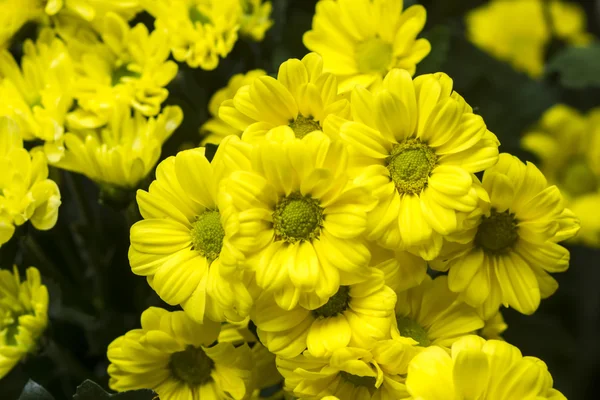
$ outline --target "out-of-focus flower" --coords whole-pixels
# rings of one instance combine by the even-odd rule
[[[273,21],[269,18],[272,10],[272,5],[270,1],[264,2],[261,0],[240,0],[242,11],[240,29],[240,34],[248,36],[256,41],[263,41],[266,31],[273,25]]]

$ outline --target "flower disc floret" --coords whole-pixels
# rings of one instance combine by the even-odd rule
[[[285,241],[289,243],[294,243],[300,241],[308,241],[318,239],[323,225],[323,210],[319,205],[319,201],[308,196],[303,196],[299,193],[294,193],[282,199],[277,205],[273,214],[273,225],[276,239]]]
[[[299,115],[294,121],[290,122],[289,127],[293,130],[296,137],[301,139],[309,133],[316,131],[321,131],[322,129],[319,122],[315,121],[312,117],[306,117]]]
[[[427,332],[419,323],[412,319],[404,316],[397,316],[397,324],[400,335],[405,337],[409,337],[415,340],[421,346],[425,347],[429,346],[431,342],[428,336]]]
[[[355,54],[358,70],[361,73],[369,74],[370,73],[376,73],[385,74],[392,60],[392,54],[393,48],[391,44],[378,37],[374,37],[358,44],[355,50]]]
[[[197,251],[211,262],[217,258],[221,251],[225,234],[224,230],[221,223],[219,211],[213,210],[207,210],[200,214],[192,224],[191,232],[193,249]]]
[[[206,353],[201,347],[188,346],[185,350],[173,353],[170,357],[170,365],[173,375],[190,386],[202,385],[211,380],[211,371],[213,370],[215,363]]]
[[[508,251],[515,243],[518,239],[518,223],[513,214],[508,211],[498,212],[492,208],[489,216],[484,216],[479,226],[474,240],[475,244],[491,254],[496,253],[502,253]]]
[[[409,140],[405,142],[395,146],[386,162],[391,177],[399,193],[418,194],[425,188],[430,175],[436,164],[437,157],[433,151],[425,144],[417,140]]]
[[[322,317],[327,318],[335,316],[344,312],[348,308],[348,304],[350,299],[349,293],[350,289],[348,286],[341,286],[337,293],[334,295],[322,306],[312,311],[315,317]]]

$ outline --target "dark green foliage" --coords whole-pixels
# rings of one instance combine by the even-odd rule
[[[29,380],[23,389],[21,394],[17,400],[54,400],[53,396],[41,386],[35,382],[31,380]]]
[[[73,397],[74,400],[107,400],[111,399],[116,400],[152,400],[157,398],[157,395],[151,390],[140,390],[130,391],[113,394],[106,393],[101,387],[91,380],[87,380],[77,387],[76,393]]]
[[[600,87],[600,44],[594,44],[583,47],[572,47],[564,48],[553,57],[546,66],[546,74],[558,73],[561,85],[568,88],[581,89],[592,86],[595,87]]]

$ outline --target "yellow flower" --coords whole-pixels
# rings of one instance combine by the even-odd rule
[[[506,399],[567,400],[564,396],[552,387],[553,381],[545,363],[534,357],[523,357],[519,349],[505,342],[493,340],[486,341],[476,336],[467,336],[456,342],[452,347],[452,354],[438,347],[432,346],[418,355],[410,362],[406,384],[408,391],[414,400],[460,400],[464,399],[497,400]]]
[[[122,391],[146,388],[152,389],[160,395],[161,400],[176,400],[181,399],[200,400],[243,399],[247,396],[252,373],[252,356],[250,348],[246,344],[236,347],[231,343],[220,343],[212,345],[217,339],[220,328],[218,323],[207,321],[202,325],[193,321],[182,311],[169,312],[160,308],[151,307],[142,313],[141,320],[142,328],[133,330],[118,338],[109,345],[107,355],[111,363],[108,368],[110,378],[109,385],[113,390]]]
[[[36,351],[38,341],[46,328],[48,321],[47,313],[49,300],[48,290],[41,282],[41,277],[39,272],[35,267],[31,267],[26,270],[26,280],[22,282],[18,271],[15,265],[12,275],[8,270],[0,270],[0,380],[4,377],[16,364],[28,354]]]
[[[569,251],[557,243],[575,235],[580,225],[565,206],[558,187],[548,185],[542,173],[531,163],[524,164],[516,157],[504,153],[500,156],[498,164],[486,170],[483,176],[483,186],[489,194],[490,202],[482,205],[480,212],[472,217],[475,223],[460,239],[462,243],[448,243],[440,259],[430,265],[435,269],[449,270],[448,279],[449,288],[455,292],[461,292],[465,301],[475,307],[482,307],[481,314],[486,320],[497,312],[500,304],[510,306],[523,314],[531,314],[538,308],[541,298],[550,297],[559,285],[547,272],[564,272],[569,266]]]
[[[365,348],[372,346],[376,341],[390,338],[391,327],[394,323],[394,307],[397,299],[394,291],[385,285],[383,272],[371,268],[370,275],[362,282],[340,287],[334,295],[323,301],[305,302],[301,301],[297,307],[289,311],[283,310],[275,303],[271,296],[261,296],[257,301],[253,320],[257,327],[257,333],[263,344],[272,352],[283,357],[289,358],[297,356],[307,349],[310,354],[316,357],[326,357],[338,349],[346,346]]]
[[[245,74],[237,74],[231,77],[227,86],[217,91],[211,98],[208,106],[211,117],[208,121],[201,126],[200,132],[203,137],[201,145],[208,143],[219,144],[226,136],[231,135],[241,136],[242,130],[234,128],[228,124],[219,117],[219,107],[224,101],[233,99],[238,90],[243,86],[249,85],[258,77],[266,75],[265,71],[259,69],[250,71]]]
[[[177,63],[167,60],[170,52],[167,35],[164,31],[156,30],[150,34],[144,24],[140,23],[131,29],[126,20],[114,13],[110,13],[105,16],[101,37],[103,41],[87,46],[76,65],[78,74],[75,90],[75,96],[80,108],[68,116],[69,126],[76,129],[97,128],[106,123],[113,109],[118,102],[125,102],[146,117],[157,115],[168,94],[166,86],[177,74]]]
[[[128,104],[117,104],[114,109],[107,125],[94,130],[73,130],[66,134],[64,139],[66,149],[64,158],[58,162],[53,164],[61,168],[82,174],[102,185],[112,186],[123,189],[135,189],[142,179],[146,177],[155,166],[160,156],[162,145],[180,124],[183,117],[181,109],[176,106],[168,106],[155,118],[145,118],[137,111],[132,114]]]
[[[572,108],[565,105],[556,105],[548,110],[542,117],[538,125],[525,134],[522,140],[522,146],[537,155],[540,160],[540,168],[550,183],[558,186],[566,199],[567,205],[581,220],[581,230],[574,240],[582,242],[589,246],[600,247],[600,210],[598,206],[600,202],[600,130],[597,126],[600,122],[600,108],[595,109],[584,115]]]
[[[456,341],[462,337],[474,333],[484,326],[484,322],[478,315],[474,308],[458,300],[458,294],[454,293],[449,290],[446,276],[441,276],[433,280],[428,275],[422,284],[417,287],[397,293],[396,313],[397,331],[401,336],[413,338],[421,347],[436,346],[448,348]]]
[[[0,224],[0,247],[12,237],[15,227],[30,221],[35,228],[41,230],[48,230],[55,226],[58,216],[58,209],[61,203],[59,188],[54,181],[48,179],[48,168],[46,158],[43,152],[34,152],[30,154],[23,146],[18,127],[12,120],[2,116],[0,120],[0,172]]]
[[[220,118],[237,130],[243,131],[242,139],[251,142],[264,138],[270,131],[287,132],[301,138],[312,132],[323,130],[324,122],[329,115],[335,115],[341,117],[349,117],[350,107],[348,101],[337,94],[337,81],[334,75],[322,73],[323,61],[316,53],[310,53],[301,60],[291,59],[283,63],[279,69],[277,79],[267,76],[257,78],[250,84],[239,89],[233,99],[224,101],[221,105],[219,112]]]
[[[262,291],[274,295],[278,306],[288,310],[293,309],[301,299],[305,302],[316,297],[325,300],[334,295],[341,285],[349,285],[363,278],[368,272],[370,253],[364,242],[363,235],[367,222],[367,212],[373,207],[374,201],[362,187],[351,185],[346,173],[347,157],[346,149],[340,141],[333,141],[322,132],[313,132],[299,140],[289,134],[265,140],[253,150],[248,161],[243,161],[240,152],[227,155],[230,159],[238,159],[240,165],[250,165],[241,170],[233,172],[223,185],[219,202],[229,210],[222,221],[226,237],[237,257],[223,261],[229,268],[254,271],[256,283]]]
[[[269,19],[272,9],[272,4],[268,1],[263,3],[263,0],[240,0],[242,11],[240,29],[240,33],[251,38],[256,41],[263,41],[266,31],[273,25],[273,21]]]
[[[216,68],[219,62],[219,57],[224,58],[229,54],[237,40],[242,12],[239,0],[140,0],[142,4],[148,12],[156,18],[155,24],[156,30],[164,30],[169,37],[172,54],[177,61],[186,63],[193,68],[199,67],[206,70],[212,70]]]
[[[403,11],[403,0],[322,0],[317,3],[316,14],[313,20],[312,30],[304,34],[304,43],[307,48],[320,54],[323,58],[325,72],[334,73],[340,80],[340,92],[350,91],[355,85],[377,88],[387,72],[394,68],[406,69],[411,76],[415,74],[417,64],[430,53],[431,45],[425,38],[415,39],[426,23],[426,10],[420,5],[414,5]]]
[[[382,90],[374,94],[361,87],[355,88],[352,93],[352,114],[354,121],[332,123],[330,126],[338,125],[341,139],[349,146],[349,167],[352,175],[359,175],[354,181],[366,186],[379,200],[377,207],[370,213],[367,225],[367,238],[391,249],[404,247],[427,260],[434,259],[441,249],[443,236],[459,230],[463,216],[476,208],[479,191],[473,174],[493,165],[498,159],[498,142],[494,134],[489,131],[481,117],[476,115],[460,95],[452,91],[452,81],[446,74],[422,75],[413,81],[407,71],[396,69],[387,74],[382,84]]]
[[[10,53],[6,50],[0,52],[0,76],[5,76],[0,85],[0,96],[3,100],[0,106],[0,115],[12,117],[21,126],[21,134],[25,140],[41,139],[45,141],[44,148],[50,162],[58,161],[65,151],[62,145],[65,118],[73,103],[72,84],[75,76],[72,62],[64,43],[49,30],[44,30],[35,44],[30,40],[25,41],[23,48],[24,54],[21,60],[21,68],[16,62]]]
[[[14,35],[20,30],[23,25],[29,21],[35,20],[40,18],[44,15],[44,11],[40,4],[40,0],[5,0],[0,2],[0,51],[6,49],[9,45]],[[0,72],[0,78],[2,75]]]
[[[543,74],[546,49],[550,42],[553,35],[571,44],[585,44],[591,41],[592,36],[585,32],[586,19],[584,10],[577,4],[570,2],[538,0],[524,0],[516,1],[494,0],[470,12],[466,17],[467,35],[474,44],[499,59],[510,63],[515,69],[525,72],[534,78]],[[552,32],[548,24],[552,24]]]
[[[201,322],[206,318],[218,321],[227,319],[239,321],[248,315],[252,300],[241,280],[223,279],[221,275],[222,256],[230,249],[224,241],[225,234],[222,223],[223,215],[227,210],[220,209],[217,203],[218,191],[222,181],[233,171],[244,166],[244,160],[227,160],[227,154],[247,151],[250,145],[240,142],[238,138],[232,136],[223,142],[211,165],[204,155],[204,148],[181,151],[177,156],[168,158],[159,165],[156,173],[157,179],[151,184],[148,192],[140,190],[137,194],[137,200],[143,220],[136,223],[131,229],[131,244],[129,255],[132,270],[135,274],[148,277],[148,282],[165,302],[172,305],[180,304],[188,315],[197,322]]]
[[[370,348],[355,348],[349,347],[337,349],[330,357],[324,358],[315,357],[307,352],[294,358],[289,359],[277,357],[277,367],[285,379],[285,389],[293,394],[297,398],[305,400],[319,400],[327,396],[334,396],[344,400],[404,399],[409,397],[404,384],[409,362],[414,356],[416,352],[415,348],[403,340],[394,339],[380,341]]]
[[[499,311],[491,317],[485,321],[484,327],[480,331],[479,329],[478,335],[488,340],[492,339],[495,340],[504,340],[501,335],[508,327],[503,318],[501,311]]]

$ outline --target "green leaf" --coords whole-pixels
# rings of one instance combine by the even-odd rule
[[[560,77],[560,82],[564,87],[576,89],[592,86],[600,87],[600,74],[597,73],[600,69],[600,44],[594,44],[586,47],[567,47],[555,55],[546,66],[546,74],[553,73],[558,73]]]
[[[158,397],[152,390],[146,389],[122,392],[114,394],[110,394],[106,392],[96,383],[90,380],[86,380],[78,387],[76,393],[73,397],[74,400],[106,400],[110,399],[115,400],[152,400]]]
[[[19,400],[54,400],[54,397],[45,389],[43,387],[32,380],[29,380],[23,389],[18,399]]]

